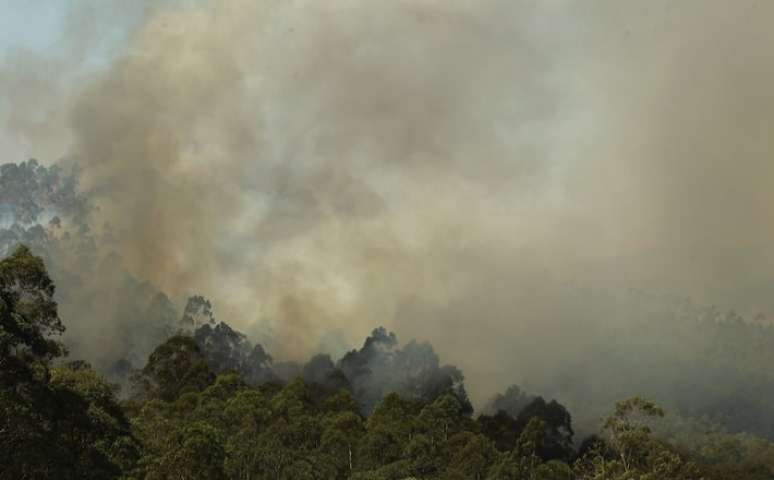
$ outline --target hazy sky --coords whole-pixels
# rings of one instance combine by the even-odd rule
[[[627,319],[632,305],[611,305],[619,292],[632,287],[663,292],[753,313],[773,311],[774,231],[770,210],[774,200],[774,113],[773,2],[692,0],[612,1],[415,0],[411,1],[238,1],[74,2],[68,13],[23,1],[1,3],[5,58],[0,70],[1,103],[0,153],[4,160],[76,158],[84,168],[84,184],[100,203],[99,217],[116,228],[114,247],[131,272],[178,298],[197,292],[212,298],[221,317],[254,335],[276,339],[271,351],[302,358],[334,331],[351,345],[380,323],[402,336],[433,340],[443,355],[470,374],[480,395],[522,379],[526,368],[552,344],[556,362],[576,362],[599,328]],[[7,45],[34,45],[38,54]],[[606,292],[596,298],[584,289]]]
[[[52,48],[57,40],[61,37],[64,18],[68,9],[66,2],[50,2],[34,0],[30,1],[18,0],[0,0],[0,57],[5,64],[8,56],[25,49],[42,52]],[[20,157],[25,158],[29,151],[29,144],[12,134],[9,135],[7,128],[1,128],[0,133],[0,152],[9,157]],[[0,121],[6,124],[8,119],[5,113],[9,99],[0,92]]]
[[[5,54],[9,47],[24,47],[39,50],[49,48],[61,35],[65,16],[68,9],[68,1],[22,0],[0,0],[0,54]]]

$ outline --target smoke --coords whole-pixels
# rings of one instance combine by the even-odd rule
[[[42,256],[56,285],[60,314],[68,326],[63,340],[79,356],[88,358],[111,377],[123,380],[131,364],[142,365],[153,348],[178,328],[180,317],[169,298],[153,286],[130,275],[122,265],[118,255],[109,251],[99,252],[98,245],[110,245],[109,232],[93,228],[92,216],[95,210],[90,198],[79,192],[78,169],[63,169],[56,165],[46,167],[33,160],[17,164],[11,162],[0,166],[0,257],[9,253],[19,244],[26,244],[38,255]],[[187,319],[199,312],[186,310]]]
[[[280,358],[302,360],[321,349],[337,358],[378,324],[409,338],[431,339],[440,357],[462,367],[475,404],[514,382],[555,396],[600,395],[627,393],[610,387],[633,375],[614,366],[629,353],[635,366],[667,335],[639,328],[658,314],[666,326],[671,316],[641,300],[632,290],[664,292],[753,314],[770,312],[774,230],[769,213],[774,197],[773,127],[774,114],[771,4],[756,1],[606,2],[457,1],[299,2],[170,2],[118,12],[79,3],[68,22],[101,27],[66,30],[67,47],[56,54],[69,75],[50,81],[32,54],[7,57],[0,84],[17,100],[6,104],[7,131],[31,145],[66,145],[64,162],[81,165],[81,186],[99,207],[92,215],[94,225],[109,225],[112,235],[96,246],[102,253],[115,252],[130,275],[178,300],[202,291],[218,305],[218,314]],[[692,345],[667,343],[677,358]],[[30,115],[47,110],[45,129]],[[47,82],[18,81],[28,71]],[[100,329],[121,329],[109,316]],[[80,54],[95,45],[98,60]],[[55,96],[37,95],[55,82]],[[585,399],[567,398],[572,412]],[[97,343],[109,350],[120,336]],[[79,321],[75,304],[68,325]]]
[[[361,349],[348,352],[339,362],[341,370],[351,384],[352,390],[365,412],[370,413],[381,399],[391,392],[397,392],[403,396],[431,401],[446,392],[451,392],[459,401],[464,411],[472,411],[464,386],[462,373],[456,367],[448,365],[440,365],[438,356],[428,342],[420,344],[413,341],[399,348],[396,335],[381,327],[376,329],[366,339]]]

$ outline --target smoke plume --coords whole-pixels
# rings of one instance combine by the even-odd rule
[[[588,399],[627,393],[633,373],[646,386],[650,380],[636,365],[647,365],[656,345],[679,365],[694,346],[646,325],[672,325],[674,312],[661,306],[660,293],[739,311],[750,318],[772,312],[774,174],[774,94],[774,58],[772,54],[774,4],[754,1],[553,2],[433,0],[378,2],[301,1],[155,2],[116,12],[86,3],[76,6],[68,22],[100,27],[66,30],[62,48],[49,54],[66,72],[59,78],[47,78],[33,52],[9,54],[0,72],[0,83],[13,100],[3,103],[7,131],[46,152],[61,145],[62,165],[80,165],[80,188],[98,207],[89,213],[93,231],[109,231],[93,248],[103,256],[114,253],[127,278],[156,290],[177,301],[201,291],[215,302],[217,313],[280,358],[304,360],[319,350],[338,357],[379,324],[407,338],[430,339],[442,358],[462,367],[474,404],[514,383],[567,400],[571,410]],[[62,306],[77,330],[121,331],[127,323],[111,314],[78,316],[78,304]],[[95,345],[109,350],[122,336],[106,334]],[[116,286],[97,277],[89,292]],[[23,74],[42,81],[21,81]],[[42,121],[32,113],[49,112]]]

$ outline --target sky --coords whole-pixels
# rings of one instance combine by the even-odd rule
[[[55,48],[56,41],[61,38],[64,21],[68,9],[65,2],[49,2],[34,0],[30,1],[18,0],[0,0],[0,58],[4,64],[10,61],[9,57],[17,54],[21,51],[33,51],[37,54]],[[0,151],[11,158],[25,158],[33,153],[29,142],[19,139],[16,135],[10,134],[7,128],[1,128],[0,133]],[[0,94],[0,119],[5,127],[9,120],[7,111],[9,107],[9,99],[4,95]]]
[[[0,152],[4,157],[20,159],[37,158],[45,165],[66,156],[71,139],[63,126],[67,97],[90,77],[107,68],[114,59],[124,51],[126,38],[141,19],[148,3],[143,1],[114,3],[91,0],[68,0],[56,1],[34,0],[0,0],[0,91],[6,91],[11,95],[0,95]],[[29,98],[20,98],[18,85],[26,84],[37,93]],[[16,106],[24,104],[24,112]]]
[[[68,1],[20,0],[0,0],[0,54],[5,54],[9,48],[17,48],[22,47],[37,50],[44,50],[50,48],[61,35],[65,17],[68,10]]]

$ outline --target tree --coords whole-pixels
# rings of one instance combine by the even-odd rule
[[[649,450],[652,445],[650,436],[651,432],[649,422],[655,418],[660,418],[664,416],[664,412],[659,406],[652,402],[638,397],[633,397],[629,399],[617,402],[613,413],[605,420],[604,429],[609,433],[611,446],[617,453],[626,472],[645,462]]]
[[[545,460],[558,459],[567,461],[574,455],[573,440],[574,432],[572,428],[571,416],[567,409],[555,400],[547,402],[541,397],[537,397],[524,407],[517,417],[517,422],[525,427],[534,418],[542,419],[545,430],[540,449],[535,453]]]
[[[50,386],[55,404],[55,423],[60,445],[68,445],[73,452],[77,452],[78,478],[110,478],[130,470],[138,459],[140,446],[131,433],[129,421],[116,398],[117,387],[109,384],[85,362],[76,361],[52,370]]]
[[[608,441],[589,442],[583,449],[587,452],[575,464],[574,469],[577,479],[612,480],[693,480],[701,477],[697,468],[692,462],[686,460],[667,445],[651,436],[650,424],[653,420],[665,416],[663,410],[653,402],[637,397],[617,402],[614,412],[605,420],[604,427]]]
[[[368,469],[373,469],[401,459],[404,446],[410,442],[412,435],[416,433],[417,428],[415,418],[422,406],[419,402],[401,397],[395,393],[387,395],[376,407],[373,412],[368,418],[366,423],[367,433],[361,447],[364,465]]]
[[[362,418],[359,414],[347,410],[331,414],[325,419],[321,443],[321,448],[330,455],[340,474],[345,473],[348,478],[354,472],[355,458],[355,450],[360,440],[366,434]]]
[[[217,480],[226,478],[222,468],[225,456],[222,438],[217,429],[204,422],[195,421],[190,423],[184,423],[173,428],[167,435],[168,442],[164,448],[144,457],[141,473],[146,480],[174,480],[178,479],[193,480]]]
[[[538,454],[542,448],[546,433],[546,424],[541,418],[533,417],[520,434],[513,450],[501,456],[493,466],[488,477],[493,480],[536,480],[540,478],[539,474],[542,461]]]
[[[64,332],[64,327],[58,315],[56,303],[53,298],[55,287],[48,274],[41,258],[32,255],[27,247],[19,246],[10,256],[0,261],[0,363],[4,373],[15,369],[12,363],[28,363],[34,361],[47,362],[65,353],[61,343],[52,338]]]
[[[269,402],[261,392],[253,389],[245,389],[237,392],[226,401],[224,411],[226,437],[226,456],[225,465],[226,473],[232,478],[243,479],[247,480],[255,477],[260,470],[261,463],[259,438],[268,426],[271,416]]]
[[[502,452],[507,452],[515,448],[519,434],[523,426],[507,412],[503,410],[499,410],[495,415],[480,415],[476,421],[482,433],[495,442],[496,447]]]
[[[51,361],[64,354],[64,347],[54,338],[64,331],[53,296],[55,288],[41,259],[32,255],[27,247],[19,247],[8,257],[0,262],[0,462],[3,478],[113,479],[131,468],[138,455],[138,445],[129,432],[129,423],[115,397],[115,387],[108,384],[85,362],[73,362],[52,370]]]
[[[428,433],[432,443],[446,442],[451,434],[462,424],[462,412],[463,408],[457,398],[451,394],[445,394],[423,408],[418,418],[419,422]]]
[[[209,367],[204,355],[194,339],[188,336],[178,335],[169,339],[152,352],[145,367],[132,377],[136,397],[143,399],[160,399],[166,401],[173,401],[184,392],[201,391],[214,381],[215,375]]]
[[[489,469],[494,461],[497,457],[498,453],[492,441],[480,434],[475,434],[471,432],[460,432],[450,439],[450,463],[447,471],[461,473],[466,478],[477,480],[485,478]]]
[[[62,355],[63,349],[60,343],[50,337],[63,333],[64,328],[58,316],[53,296],[55,290],[41,259],[32,255],[26,247],[20,246],[8,257],[0,261],[0,462],[8,472],[17,472],[20,477],[24,475],[45,474],[52,468],[49,461],[53,447],[49,439],[52,430],[51,393],[49,386],[49,365],[52,359]]]
[[[521,411],[535,399],[535,396],[529,394],[524,391],[517,385],[511,385],[506,390],[504,394],[497,394],[489,403],[485,409],[485,412],[492,413],[503,411],[507,413],[513,417],[517,417]]]

